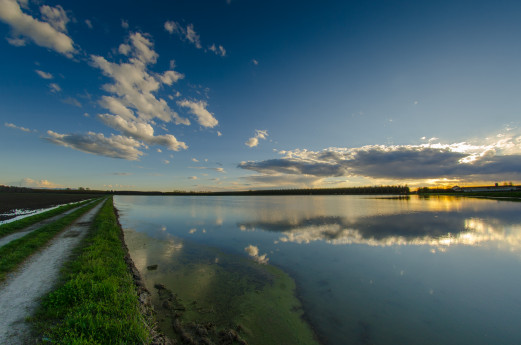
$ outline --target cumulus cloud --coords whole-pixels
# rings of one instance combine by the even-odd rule
[[[182,149],[187,149],[188,147],[185,143],[177,140],[173,135],[167,134],[154,136],[154,129],[150,124],[143,122],[129,120],[119,115],[101,114],[98,115],[99,119],[107,125],[121,132],[125,135],[132,138],[143,141],[148,144],[162,145],[168,148],[169,150],[178,151]]]
[[[267,130],[255,130],[255,136],[248,139],[245,143],[245,145],[250,147],[254,147],[258,146],[259,142],[259,139],[261,139],[265,140],[268,135]]]
[[[306,175],[320,178],[344,176],[360,176],[372,178],[397,179],[462,178],[487,175],[516,174],[521,175],[521,136],[503,136],[500,140],[487,144],[475,145],[467,143],[444,144],[431,142],[420,145],[371,145],[358,148],[330,148],[320,151],[301,150],[283,151],[278,152],[284,157],[255,162],[243,162],[239,164],[240,168],[254,171],[267,175]]]
[[[50,73],[45,72],[40,70],[35,70],[35,71],[41,78],[46,79],[53,79],[53,75]]]
[[[48,136],[46,140],[55,144],[75,149],[83,152],[115,158],[130,160],[137,160],[144,154],[138,149],[144,145],[135,139],[118,135],[111,135],[111,137],[105,137],[103,134],[99,133],[88,132],[87,134],[60,134],[49,130],[47,132]]]
[[[19,126],[17,126],[12,123],[6,123],[8,122],[4,123],[4,127],[5,126],[9,128],[17,129],[25,132],[30,132],[31,130],[27,128]]]
[[[218,123],[217,119],[206,109],[207,105],[206,101],[200,101],[196,102],[187,100],[177,101],[178,106],[184,107],[189,109],[189,112],[196,116],[196,119],[199,124],[205,127],[215,127]]]
[[[51,49],[68,57],[72,57],[76,51],[73,40],[66,34],[66,25],[69,20],[66,13],[61,6],[52,7],[45,5],[41,6],[40,9],[42,16],[41,21],[23,12],[19,2],[15,0],[0,0],[0,20],[8,24],[12,31],[12,38],[8,39],[8,43],[18,46],[25,45],[27,38],[39,46]]]
[[[91,59],[93,66],[99,68],[104,74],[112,79],[115,83],[104,85],[104,89],[116,96],[103,97],[100,104],[116,114],[132,119],[136,114],[142,121],[149,121],[155,118],[168,122],[174,120],[176,124],[182,124],[189,125],[189,121],[181,117],[169,107],[165,100],[154,95],[159,89],[161,83],[170,85],[184,76],[176,71],[167,71],[160,75],[154,75],[148,71],[148,65],[155,64],[158,56],[153,49],[153,43],[142,33],[132,33],[129,40],[128,48],[123,49],[129,56],[129,62],[117,64],[107,61],[104,57],[92,55]]]

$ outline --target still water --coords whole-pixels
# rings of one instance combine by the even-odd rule
[[[294,278],[308,318],[324,343],[337,345],[350,344],[521,344],[521,202],[444,197],[421,198],[414,196],[403,198],[356,196],[275,196],[175,197],[117,196],[114,203],[120,211],[120,220],[123,227],[160,239],[168,237],[214,247],[280,267]]]

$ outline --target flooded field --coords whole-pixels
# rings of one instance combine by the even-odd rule
[[[248,323],[252,316],[240,315],[252,296],[272,299],[276,296],[289,302],[281,309],[290,309],[305,316],[322,342],[328,344],[488,344],[492,343],[517,344],[521,342],[517,321],[521,316],[521,203],[503,201],[442,197],[425,199],[352,196],[149,197],[139,196],[117,196],[115,200],[134,260],[159,300],[159,292],[153,285],[159,282],[182,299],[183,317],[205,323],[228,322],[228,326],[246,339],[253,332]],[[284,281],[288,275],[287,285],[294,281],[300,302],[289,299],[293,289],[271,283]],[[275,329],[272,338],[258,343],[268,343],[285,333]],[[294,337],[308,332],[304,326]],[[250,315],[265,315],[257,310]],[[263,305],[260,299],[251,305]]]

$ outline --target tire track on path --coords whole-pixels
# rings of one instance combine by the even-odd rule
[[[74,222],[64,231],[59,234],[45,249],[34,255],[18,270],[8,276],[5,282],[0,285],[0,344],[16,345],[34,343],[32,338],[30,324],[24,320],[33,314],[39,303],[39,299],[53,288],[59,276],[59,271],[68,258],[73,250],[87,233],[95,216],[103,204],[103,200],[96,206]]]

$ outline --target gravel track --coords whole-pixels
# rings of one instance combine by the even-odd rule
[[[55,238],[51,242],[46,248],[34,255],[17,271],[9,275],[4,283],[0,287],[0,344],[12,345],[25,344],[34,344],[35,340],[31,334],[31,328],[25,319],[33,314],[38,305],[40,298],[51,290],[57,281],[61,267],[68,259],[72,251],[86,234],[95,216],[104,202],[100,203],[81,217]]]

